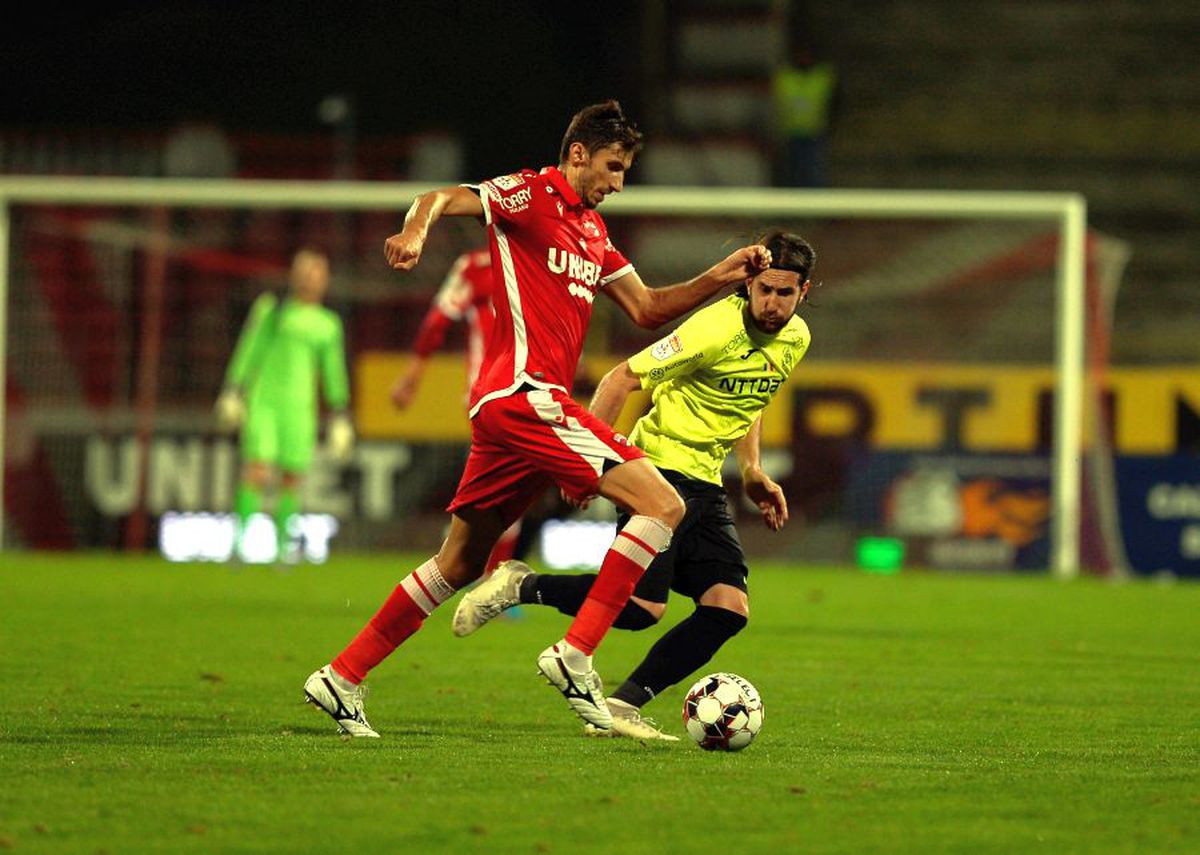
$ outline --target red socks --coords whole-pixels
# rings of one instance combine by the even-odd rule
[[[602,562],[598,576],[565,636],[567,643],[590,656],[601,641],[629,599],[641,576],[657,554],[667,549],[671,539],[671,529],[658,519],[636,514],[618,534]]]
[[[671,540],[671,529],[657,519],[636,514],[621,530],[604,558],[596,580],[567,632],[566,642],[589,657],[599,644],[629,599],[639,579],[657,554],[667,549]],[[331,663],[335,673],[353,683],[361,683],[370,671],[420,628],[425,618],[456,592],[442,576],[435,560],[431,558],[402,580],[378,611],[354,639]]]
[[[418,630],[427,616],[456,592],[443,578],[434,559],[431,558],[402,580],[378,611],[354,639],[331,663],[334,670],[342,677],[354,683],[361,683],[368,673],[410,636]]]

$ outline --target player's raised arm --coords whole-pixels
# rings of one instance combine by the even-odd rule
[[[767,268],[771,262],[771,252],[761,245],[750,245],[737,250],[725,259],[687,282],[656,288],[647,287],[634,270],[608,284],[603,290],[635,323],[644,328],[653,329],[680,316],[726,288],[743,282]]]
[[[406,215],[404,227],[401,232],[388,238],[385,242],[385,257],[392,268],[400,270],[411,270],[418,262],[431,226],[440,216],[471,216],[483,218],[484,214],[483,204],[474,190],[463,186],[454,186],[431,191],[418,196]]]
[[[734,450],[741,474],[746,495],[754,502],[763,514],[764,523],[773,531],[779,531],[789,519],[786,498],[781,487],[762,471],[760,461],[761,415],[752,425],[748,433],[734,444]]]

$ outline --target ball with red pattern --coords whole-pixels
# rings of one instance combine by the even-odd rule
[[[683,724],[688,734],[702,749],[709,750],[738,751],[749,745],[762,727],[764,716],[762,700],[754,686],[738,675],[727,673],[714,673],[701,678],[688,691],[683,706]]]

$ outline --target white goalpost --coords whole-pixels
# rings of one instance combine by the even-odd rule
[[[1085,389],[1086,202],[1078,194],[950,191],[824,190],[634,187],[604,203],[605,218],[632,216],[691,216],[777,218],[992,220],[1018,220],[1042,223],[1058,233],[1055,273],[1053,426],[1050,531],[1050,566],[1057,577],[1072,578],[1080,571],[1081,490]],[[414,196],[431,188],[426,184],[396,183],[314,182],[11,177],[0,179],[0,378],[7,377],[10,275],[12,267],[13,209],[28,205],[164,207],[252,209],[310,209],[330,211],[395,211],[397,226]],[[5,547],[4,468],[0,465],[0,551]],[[6,397],[0,393],[0,461],[6,450]]]

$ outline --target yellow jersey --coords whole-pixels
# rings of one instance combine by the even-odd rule
[[[680,472],[688,476],[720,485],[722,464],[735,443],[747,434],[753,424],[808,349],[810,338],[808,325],[796,315],[775,335],[761,332],[744,318],[748,299],[732,295],[693,314],[671,334],[627,360],[643,389],[652,389],[652,409],[637,422],[628,439],[643,450],[656,466]]]

